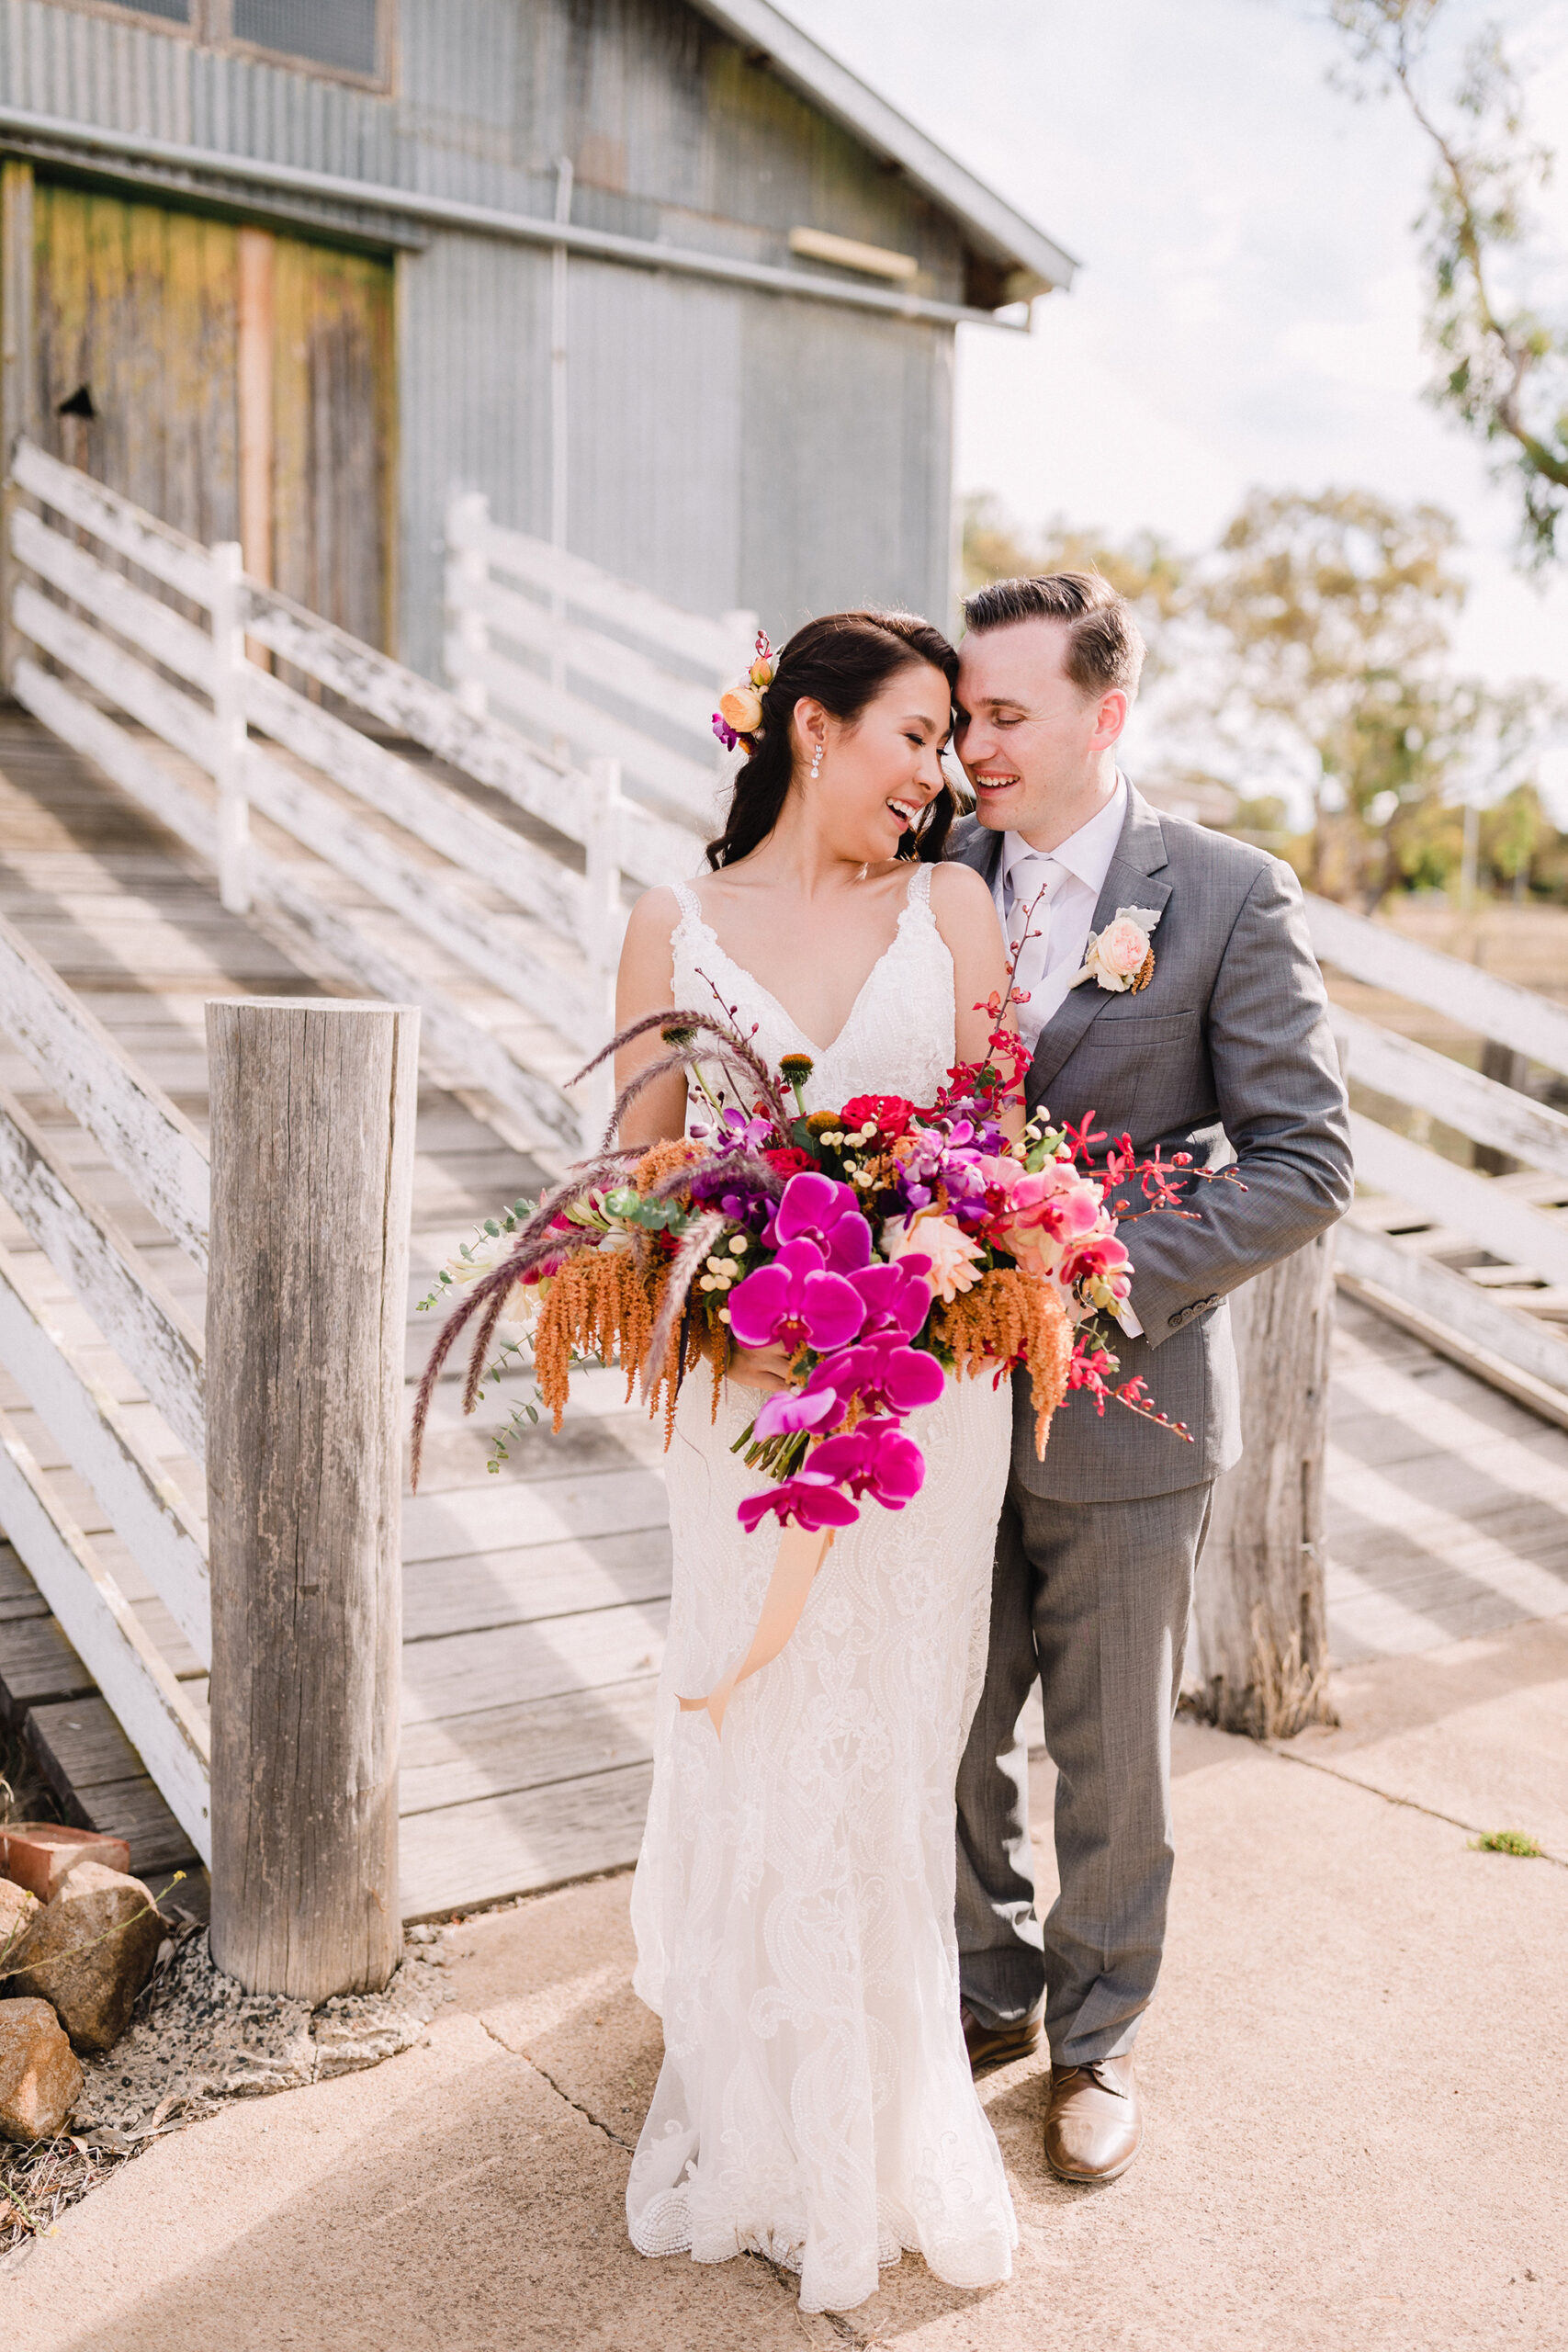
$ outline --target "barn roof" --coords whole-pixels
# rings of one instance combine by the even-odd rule
[[[1048,288],[1069,288],[1078,263],[1073,255],[975,176],[850,70],[766,0],[692,0],[702,13],[750,50],[763,51],[776,74],[881,157],[900,166],[910,181],[962,224],[971,246],[1002,273],[998,299],[1021,299]]]

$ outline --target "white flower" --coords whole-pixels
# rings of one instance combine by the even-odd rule
[[[908,1254],[921,1254],[931,1259],[930,1281],[934,1291],[946,1303],[952,1303],[956,1295],[972,1288],[979,1277],[976,1270],[981,1249],[948,1217],[927,1214],[913,1221],[894,1218],[884,1225],[881,1237],[883,1251],[892,1262]]]
[[[1090,978],[1095,978],[1101,989],[1113,992],[1135,989],[1142,984],[1139,978],[1152,952],[1150,935],[1160,919],[1160,910],[1124,906],[1117,910],[1114,921],[1097,934],[1091,933],[1086,944],[1084,966],[1070,984],[1075,987]]]

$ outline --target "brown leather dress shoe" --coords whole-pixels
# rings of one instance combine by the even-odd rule
[[[1134,2087],[1131,2057],[1122,2056],[1077,2066],[1054,2067],[1044,2136],[1044,2151],[1048,2163],[1060,2177],[1072,2182],[1093,2184],[1114,2180],[1131,2165],[1142,2143],[1142,2117]]]
[[[965,2005],[960,2009],[964,2037],[974,2077],[1035,2053],[1042,2040],[1042,2021],[1038,2015],[1015,2023],[994,2028],[984,2025]]]

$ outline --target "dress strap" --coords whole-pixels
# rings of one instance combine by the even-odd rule
[[[700,902],[694,891],[686,883],[676,881],[669,885],[677,900],[682,921],[703,922],[703,919]]]
[[[918,860],[909,879],[907,893],[907,908],[922,907],[929,909],[932,867],[930,862]]]

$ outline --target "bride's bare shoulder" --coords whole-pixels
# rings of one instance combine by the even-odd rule
[[[998,920],[990,888],[976,870],[960,863],[942,862],[931,866],[931,903],[940,927],[945,928],[949,922],[966,928],[988,922],[994,929]]]

